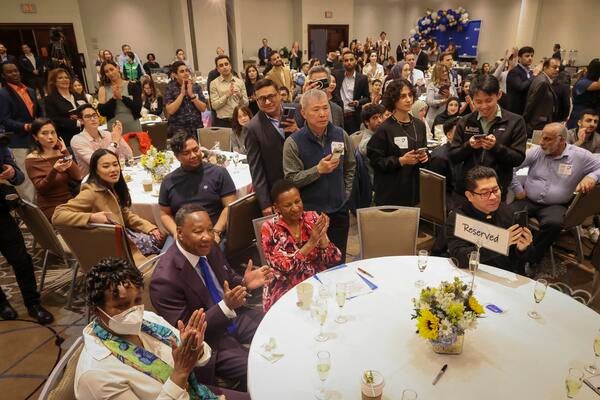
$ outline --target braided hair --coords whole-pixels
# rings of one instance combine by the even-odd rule
[[[102,308],[105,304],[105,291],[110,289],[113,295],[117,296],[119,292],[119,286],[128,287],[132,285],[138,288],[143,288],[143,278],[141,272],[135,267],[125,260],[111,257],[100,260],[87,274],[85,283],[87,296],[86,301],[92,316],[96,307]]]

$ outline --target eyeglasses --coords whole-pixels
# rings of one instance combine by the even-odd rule
[[[94,114],[83,115],[83,119],[97,119],[99,117],[98,114],[94,113]]]
[[[261,104],[265,104],[267,101],[267,100],[272,103],[274,101],[278,94],[276,92],[275,94],[271,94],[266,96],[261,96],[257,98],[257,102]]]
[[[472,193],[479,196],[483,199],[489,199],[493,193],[495,197],[498,197],[501,191],[499,187],[496,187],[489,191],[478,193],[473,191],[470,193]]]

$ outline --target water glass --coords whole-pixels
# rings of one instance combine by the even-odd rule
[[[570,368],[565,381],[567,393],[567,397],[570,399],[575,397],[581,388],[583,383],[583,379],[584,375],[582,371],[576,368]]]
[[[585,371],[593,375],[600,373],[600,368],[598,368],[596,361],[600,355],[600,329],[595,336],[593,344],[594,353],[596,357],[593,364],[591,364],[585,367]]]

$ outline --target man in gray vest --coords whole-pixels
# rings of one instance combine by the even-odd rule
[[[310,89],[304,93],[301,100],[302,114],[305,120],[305,126],[286,139],[283,150],[283,166],[285,178],[291,181],[300,188],[305,209],[326,213],[330,219],[328,234],[329,238],[342,252],[342,263],[345,263],[346,248],[349,226],[348,201],[351,192],[355,171],[356,162],[352,142],[342,128],[337,127],[329,122],[330,106],[326,93],[317,89]]]

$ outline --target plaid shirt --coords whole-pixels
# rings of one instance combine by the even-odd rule
[[[174,114],[169,116],[168,121],[169,128],[182,128],[188,131],[194,131],[199,128],[203,128],[202,114],[195,106],[190,98],[185,95],[180,107]],[[181,86],[177,80],[173,79],[166,85],[165,102],[166,106],[176,100],[181,91]],[[193,91],[198,97],[199,100],[205,103],[208,103],[205,97],[203,96],[202,91],[199,85],[194,83],[192,87]]]

